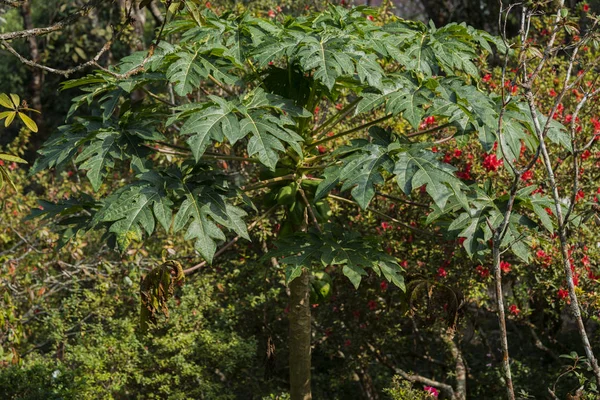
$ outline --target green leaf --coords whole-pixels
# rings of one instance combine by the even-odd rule
[[[95,218],[95,222],[112,222],[108,231],[115,233],[120,249],[125,250],[133,239],[140,240],[142,236],[142,229],[150,236],[155,230],[155,217],[168,232],[170,226],[172,213],[172,201],[167,197],[165,192],[158,187],[147,183],[134,183],[121,189],[106,199],[105,205],[98,213]]]
[[[181,134],[187,135],[191,135],[187,141],[196,160],[199,160],[212,141],[222,142],[226,136],[233,145],[239,138],[240,126],[237,118],[233,112],[234,108],[228,104],[218,106],[212,106],[200,111],[194,113],[186,120],[181,129]]]
[[[394,259],[384,259],[379,262],[379,267],[387,280],[395,285],[403,291],[406,291],[405,283],[404,282],[404,277],[400,273],[401,269],[397,263]]]
[[[200,86],[201,81],[210,75],[220,82],[226,84],[233,84],[237,79],[226,70],[230,67],[223,59],[215,59],[205,54],[199,49],[195,51],[182,50],[176,54],[177,60],[169,66],[166,75],[170,82],[174,83],[174,90],[178,95],[183,96],[191,93]]]
[[[303,138],[285,126],[292,123],[286,118],[276,116],[261,110],[244,112],[244,117],[240,122],[240,133],[244,136],[248,134],[251,135],[247,148],[249,157],[257,154],[260,161],[269,168],[274,171],[279,158],[278,152],[285,152],[286,150],[282,142],[286,143],[302,157],[302,151],[299,145]]]
[[[99,189],[103,180],[108,175],[108,170],[114,167],[114,159],[121,159],[121,152],[115,142],[119,136],[118,132],[110,131],[101,131],[90,144],[83,148],[83,150],[75,160],[76,163],[81,163],[80,168],[87,170],[86,174],[96,192]]]
[[[366,209],[375,194],[375,185],[384,184],[384,179],[381,171],[391,172],[393,168],[394,164],[385,147],[374,145],[368,145],[363,147],[360,156],[355,157],[342,168],[340,172],[340,180],[344,182],[342,187],[342,191],[352,188],[351,193],[353,197],[362,208]]]
[[[356,110],[355,115],[369,111],[377,107],[382,104],[386,103],[386,112],[396,115],[402,113],[402,117],[408,121],[414,129],[418,128],[425,113],[423,106],[431,102],[432,91],[425,87],[421,87],[414,79],[398,74],[389,79],[384,82],[380,93],[364,93],[363,98],[358,104]]]
[[[249,239],[245,225],[241,218],[246,215],[244,211],[225,202],[225,198],[209,187],[202,187],[192,190],[186,187],[186,192],[184,200],[175,216],[173,223],[173,232],[177,232],[188,226],[185,235],[186,240],[195,239],[195,248],[208,263],[212,263],[218,242],[224,241],[226,237],[216,222],[234,231],[244,238]]]
[[[353,59],[346,52],[347,39],[338,35],[326,35],[322,36],[306,35],[299,44],[296,54],[300,62],[301,68],[306,72],[314,70],[314,79],[319,81],[330,90],[332,90],[338,78],[345,75],[352,75],[355,71]]]
[[[49,138],[38,152],[41,155],[36,160],[30,173],[32,175],[49,168],[63,166],[73,158],[77,152],[80,145],[90,139],[92,131],[99,128],[99,124],[86,122],[82,123],[73,123],[69,125],[60,126],[57,132]]]
[[[425,185],[427,193],[431,196],[437,206],[443,209],[448,199],[453,192],[460,191],[464,185],[454,174],[456,168],[448,164],[443,163],[438,160],[435,154],[428,151],[416,148],[412,148],[407,151],[399,154],[395,165],[394,172],[398,184],[404,193],[408,195],[416,188]]]

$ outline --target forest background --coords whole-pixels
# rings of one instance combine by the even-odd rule
[[[598,2],[389,1],[361,3],[350,1],[119,1],[0,0],[0,353],[0,398],[15,399],[348,399],[405,399],[598,398],[600,371],[593,355],[600,346],[599,192],[597,136],[600,132]],[[265,50],[289,42],[286,29],[333,40],[326,66],[300,50],[279,58],[300,60],[287,68]],[[136,204],[158,180],[168,193],[133,220],[110,204]],[[209,233],[195,232],[181,210],[204,196],[223,206],[228,218],[209,208],[197,214]],[[268,128],[237,138],[228,136],[229,130],[260,112]],[[201,126],[225,108],[239,119],[209,130]],[[135,142],[112,147],[97,161],[112,134]],[[294,85],[276,84],[280,69],[293,76]],[[326,35],[339,31],[349,38],[345,44]],[[202,63],[189,62],[189,54],[207,56]],[[261,148],[253,138],[269,136]],[[327,253],[319,244],[333,243]]]

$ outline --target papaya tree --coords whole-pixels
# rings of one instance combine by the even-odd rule
[[[85,193],[55,204],[43,201],[33,215],[58,219],[65,241],[91,230],[103,230],[105,242],[121,251],[159,229],[190,239],[206,264],[241,239],[251,240],[249,231],[267,216],[279,219],[279,236],[264,258],[284,267],[290,292],[289,333],[291,398],[310,399],[311,325],[310,294],[325,297],[330,280],[324,269],[335,265],[357,288],[364,276],[374,272],[404,290],[403,271],[396,259],[382,250],[380,242],[340,224],[335,214],[335,202],[355,204],[357,210],[374,210],[373,200],[383,185],[394,185],[406,199],[418,188],[430,195],[432,212],[428,221],[441,220],[433,233],[465,238],[464,247],[472,257],[487,257],[489,230],[504,224],[495,242],[520,253],[524,217],[501,218],[507,198],[494,199],[488,189],[466,183],[435,152],[432,134],[447,134],[442,140],[463,140],[475,132],[488,147],[503,134],[513,138],[526,128],[527,112],[479,89],[480,67],[495,46],[504,51],[503,41],[461,23],[440,27],[389,17],[376,23],[377,11],[365,7],[347,8],[331,6],[326,11],[303,17],[258,18],[250,14],[216,13],[192,1],[169,2],[168,12],[149,50],[126,56],[117,65],[65,83],[63,90],[79,88],[83,93],[74,98],[65,122],[43,147],[31,173],[75,164],[88,178],[94,193]],[[506,112],[514,123],[498,124]],[[447,223],[442,217],[448,212],[456,219]],[[411,230],[411,226],[393,218],[395,222]],[[465,398],[463,391],[452,397]]]

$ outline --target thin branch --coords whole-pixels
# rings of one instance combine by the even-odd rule
[[[429,208],[429,205],[422,203],[415,202],[386,194],[381,192],[376,192],[376,194],[387,199],[399,202],[406,204],[424,208]]]
[[[154,1],[153,1],[148,5],[148,10],[149,8],[150,12],[155,20],[157,25],[161,25],[163,23],[164,19],[161,11]]]
[[[208,73],[208,78],[219,87],[231,96],[235,96],[235,92],[228,88],[215,78],[213,75],[209,74]]]
[[[0,4],[3,4],[14,8],[18,8],[22,6],[24,3],[24,1],[8,0],[0,0]]]
[[[432,379],[427,378],[417,374],[410,374],[403,370],[393,365],[379,350],[375,348],[372,344],[368,343],[369,350],[373,353],[378,361],[383,365],[387,367],[396,374],[402,377],[402,378],[411,382],[415,382],[430,386],[439,388],[452,398],[455,398],[455,394],[454,390],[452,386]]]
[[[408,138],[416,137],[443,129],[450,126],[452,124],[450,123],[444,123],[446,124],[439,125],[419,131],[414,132],[403,135],[404,136]]]
[[[419,233],[427,235],[436,237],[440,236],[440,235],[419,229],[386,214],[370,208],[366,208],[365,211],[369,211],[406,228]],[[343,197],[337,196],[329,193],[328,197],[332,198],[332,199],[359,207],[361,206],[352,200],[347,199]]]
[[[246,186],[242,187],[242,191],[246,192],[263,188],[279,182],[288,181],[294,180],[296,178],[296,174],[290,174],[282,176],[273,178],[261,181],[253,185]]]
[[[318,232],[322,233],[322,230],[320,226],[316,217],[315,212],[306,195],[304,191],[300,186],[298,190],[301,195],[302,198],[306,205],[312,220],[313,225],[314,225]]]
[[[155,38],[154,43],[151,44],[149,48],[146,56],[139,65],[133,68],[125,73],[116,73],[113,71],[98,64],[95,65],[106,73],[107,73],[117,79],[122,80],[126,79],[141,72],[145,71],[145,66],[152,57],[162,38],[162,34],[167,22],[167,18],[164,18],[163,22]],[[169,0],[167,3],[167,7],[170,5],[171,1]]]
[[[25,58],[20,54],[5,40],[0,40],[3,46],[12,54],[18,58],[20,62],[31,67],[40,69],[54,74],[61,75],[67,78],[72,74],[91,66],[97,66],[100,59],[110,48],[113,43],[113,39],[107,41],[97,54],[93,58],[86,62],[68,69],[58,69],[46,66]]]
[[[393,113],[388,115],[380,118],[359,126],[351,129],[323,139],[314,142],[307,146],[308,149],[317,147],[319,145],[336,139],[356,132],[377,124],[393,117]]]
[[[142,90],[152,98],[167,105],[171,107],[176,107],[177,105],[168,100],[162,98],[149,90],[145,88]]]
[[[338,113],[334,114],[334,115],[319,126],[314,128],[313,133],[313,139],[318,139],[328,126],[333,124],[335,122],[339,122],[352,112],[354,108],[363,97],[358,97],[357,99],[350,103],[345,107]]]
[[[16,39],[24,38],[32,36],[42,36],[54,32],[59,31],[72,24],[80,18],[85,16],[93,9],[99,6],[103,2],[99,0],[95,0],[87,4],[61,21],[47,27],[39,28],[35,28],[11,32],[0,34],[0,41],[10,41]],[[21,6],[23,2],[11,0],[0,0],[4,3],[13,6]]]

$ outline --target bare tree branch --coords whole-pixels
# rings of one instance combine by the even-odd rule
[[[38,68],[51,73],[68,77],[72,74],[91,66],[98,67],[98,63],[100,59],[110,48],[112,46],[113,40],[109,40],[92,59],[84,63],[68,69],[58,69],[46,66],[25,58],[20,54],[6,41],[2,39],[1,43],[6,49],[8,51],[19,59],[19,61],[26,65],[36,68]]]
[[[15,8],[21,7],[24,3],[24,1],[8,0],[0,0],[0,4],[2,4]]]
[[[456,397],[455,392],[452,386],[417,374],[409,373],[397,367],[390,362],[379,350],[375,348],[372,344],[368,343],[368,346],[370,350],[381,364],[387,367],[402,378],[411,382],[415,382],[439,388],[453,399],[457,398]]]
[[[94,0],[82,7],[78,10],[61,21],[49,26],[45,27],[28,29],[0,34],[0,41],[10,41],[15,39],[24,38],[32,36],[42,36],[54,32],[59,31],[72,24],[82,17],[87,16],[90,11],[100,5],[103,2],[99,0]],[[10,5],[14,7],[23,5],[24,3],[20,1],[19,2],[11,0],[0,0],[2,2]],[[109,0],[112,4],[113,0]]]

